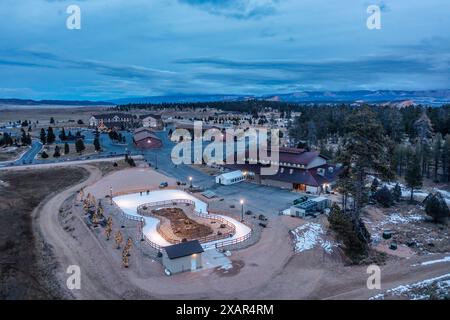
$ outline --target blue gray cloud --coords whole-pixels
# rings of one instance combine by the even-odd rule
[[[178,0],[180,3],[187,4],[205,11],[211,14],[236,19],[257,19],[273,15],[277,12],[277,5],[281,0]]]
[[[425,2],[381,0],[377,1],[357,0],[350,2],[319,0],[139,0],[97,0],[93,1],[45,0],[3,0],[0,15],[0,75],[0,98],[15,97],[43,99],[109,99],[145,95],[160,95],[177,93],[196,94],[271,94],[305,90],[418,89],[450,88],[450,39],[444,33],[450,29],[450,21],[447,16],[450,6],[449,0],[429,0]],[[70,31],[65,27],[66,7],[73,3],[80,5],[82,17],[82,30]],[[367,8],[368,4],[378,4],[382,9],[382,29],[374,31],[366,28]]]

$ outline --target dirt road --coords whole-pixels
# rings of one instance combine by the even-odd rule
[[[92,166],[82,165],[89,173],[89,179],[62,192],[37,208],[34,213],[42,237],[50,244],[59,263],[57,276],[64,287],[68,275],[65,271],[69,265],[78,265],[81,269],[82,289],[71,291],[70,295],[77,299],[110,299],[125,298],[146,299],[150,298],[201,299],[366,299],[381,292],[380,290],[367,290],[366,285],[367,275],[365,266],[344,266],[341,258],[338,254],[332,255],[325,254],[321,248],[316,248],[294,256],[287,232],[289,228],[282,219],[276,220],[263,233],[260,241],[254,246],[234,253],[231,258],[238,268],[225,276],[211,270],[181,274],[170,277],[165,276],[160,265],[148,258],[142,258],[129,269],[122,269],[117,250],[106,247],[76,214],[69,216],[70,222],[75,231],[71,233],[64,230],[58,218],[59,209],[69,197],[82,187],[91,185],[102,178],[101,171]],[[449,263],[442,263],[425,266],[412,266],[422,261],[436,259],[443,255],[434,255],[404,259],[392,258],[382,269],[382,289],[385,290],[399,285],[412,283],[447,273],[449,272]]]

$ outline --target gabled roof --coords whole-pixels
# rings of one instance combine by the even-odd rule
[[[134,130],[134,134],[136,134],[140,132],[146,132],[155,133],[149,128],[143,127],[139,127],[141,128],[138,128]]]
[[[176,125],[176,129],[183,129],[190,130],[194,130],[194,123],[177,123]],[[202,130],[216,129],[220,130],[220,128],[216,126],[206,124],[202,124],[201,129],[202,127]]]
[[[111,119],[117,116],[120,118],[132,118],[132,116],[131,114],[121,113],[110,113],[106,114],[100,114],[92,115],[94,118],[99,119]]]
[[[307,169],[286,167],[282,166],[279,167],[277,173],[274,175],[261,176],[267,179],[275,180],[312,186],[318,186],[336,181],[342,169],[332,165],[323,165],[317,168]],[[232,169],[238,169],[253,172],[256,174],[261,174],[261,167],[267,167],[260,164],[231,164],[225,166]],[[324,169],[324,176],[318,174],[317,169],[320,168]],[[328,169],[332,167],[332,172]]]
[[[307,166],[317,158],[319,157],[327,160],[327,158],[323,156],[317,151],[306,151],[305,149],[293,148],[289,148],[279,147],[279,162],[282,163],[299,164],[305,166]],[[247,160],[249,156],[249,151],[247,148],[245,152],[246,156]],[[242,158],[242,156],[239,157]]]
[[[162,140],[158,137],[152,132],[148,130],[142,130],[134,133],[134,139],[136,142],[147,139],[151,139]]]
[[[239,178],[243,176],[243,175],[242,171],[238,170],[237,171],[233,171],[220,174],[219,176],[224,178],[226,179],[230,179]]]
[[[181,242],[181,243],[165,247],[165,250],[169,259],[174,259],[192,255],[192,254],[196,254],[204,252],[204,251],[198,240],[191,240],[193,241]]]
[[[161,115],[155,114],[147,114],[145,115],[141,115],[140,114],[139,119],[143,120],[142,119],[148,118],[146,117],[151,117],[155,119],[161,119]]]

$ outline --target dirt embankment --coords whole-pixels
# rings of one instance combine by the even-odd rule
[[[164,209],[154,210],[151,211],[153,215],[161,217],[168,219],[173,233],[178,237],[182,238],[190,239],[194,239],[207,236],[213,233],[213,230],[209,226],[201,224],[192,219],[190,219],[182,209],[178,208],[162,208]]]
[[[56,168],[52,169],[0,172],[0,177],[5,183],[0,186],[0,215],[1,219],[0,230],[0,299],[42,299],[63,298],[62,294],[56,281],[53,276],[53,271],[57,266],[50,247],[44,243],[36,228],[32,215],[33,210],[45,199],[58,192],[87,178],[87,171],[81,168]]]

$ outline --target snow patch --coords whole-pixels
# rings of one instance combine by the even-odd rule
[[[412,214],[403,216],[395,212],[395,213],[390,214],[386,221],[385,220],[383,224],[387,223],[398,224],[403,224],[407,223],[420,221],[424,219],[421,215],[416,214]]]
[[[386,295],[395,296],[407,295],[410,299],[415,300],[421,300],[430,298],[429,294],[418,293],[413,291],[417,291],[421,289],[426,289],[429,285],[435,284],[441,293],[448,294],[450,287],[450,273],[441,276],[429,279],[412,284],[408,285],[401,285],[392,289],[387,290],[385,293],[378,294],[368,299],[371,300],[380,300],[384,299]]]
[[[233,267],[233,265],[231,264],[227,264],[222,266],[218,269],[227,271],[232,269]]]
[[[330,254],[337,245],[329,240],[325,240],[321,237],[324,233],[321,225],[317,223],[307,223],[291,231],[294,237],[295,246],[295,250],[297,253],[312,249],[319,244],[324,250],[324,251]]]
[[[423,266],[430,265],[438,263],[446,262],[450,262],[450,256],[446,256],[448,257],[445,257],[441,259],[434,260],[422,262],[423,263],[412,265],[415,266],[421,265]]]

